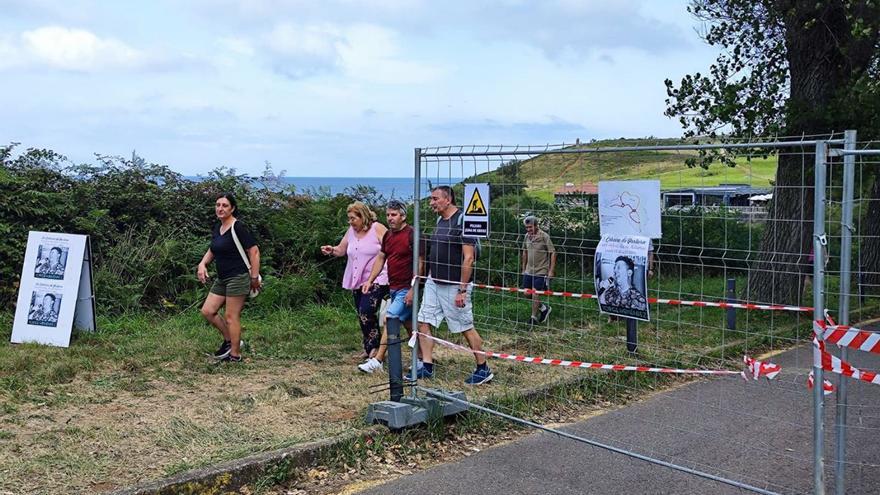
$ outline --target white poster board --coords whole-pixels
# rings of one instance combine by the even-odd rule
[[[628,235],[643,236],[651,238],[661,238],[661,208],[660,181],[654,180],[645,180],[641,181],[600,181],[598,186],[599,198],[600,235]]]
[[[603,235],[596,251],[594,269],[594,277],[600,312],[649,322],[649,305],[647,299],[647,282],[649,238],[640,236]]]
[[[77,328],[94,331],[96,326],[90,249],[88,236],[71,234],[40,232],[30,232],[23,266],[11,339],[13,343],[32,342],[64,347],[69,346],[71,332],[76,322]]]
[[[465,199],[464,206],[463,229],[462,236],[473,238],[485,238],[489,236],[490,229],[489,224],[490,193],[488,183],[466,183],[464,193]]]

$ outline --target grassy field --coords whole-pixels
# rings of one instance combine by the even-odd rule
[[[360,337],[351,303],[342,294],[326,306],[307,305],[295,311],[245,312],[246,363],[239,365],[215,365],[207,355],[219,342],[216,332],[205,324],[195,308],[176,315],[136,315],[100,319],[98,333],[79,335],[68,349],[0,343],[0,489],[17,493],[68,493],[101,492],[233,458],[362,428],[366,405],[385,396],[370,393],[369,387],[387,381],[387,375],[362,375],[355,370]],[[589,361],[739,369],[741,352],[787,347],[808,334],[810,317],[795,314],[743,313],[737,331],[725,330],[723,309],[653,306],[651,322],[640,324],[640,356],[626,354],[622,322],[608,322],[591,300],[554,299],[550,324],[537,328],[527,327],[528,303],[514,294],[478,291],[474,294],[477,324],[489,350]],[[489,386],[467,390],[468,397],[529,415],[528,404],[516,403],[520,391],[585,376],[605,395],[635,396],[643,388],[663,386],[663,377],[643,375],[632,380],[611,374],[492,360],[497,379]],[[654,296],[717,300],[723,298],[723,280],[719,277],[664,278],[662,274],[651,281]],[[474,367],[470,353],[437,349],[437,376],[430,385],[451,389],[464,389],[462,381]],[[0,315],[1,340],[9,342],[10,316]],[[441,328],[440,335],[455,340]]]
[[[520,175],[530,194],[546,201],[553,201],[553,191],[567,183],[579,184],[586,182],[597,183],[602,180],[659,179],[663,190],[680,188],[712,186],[727,183],[749,184],[758,187],[769,187],[775,178],[777,157],[740,157],[736,159],[736,166],[731,167],[718,163],[711,164],[708,168],[688,167],[685,161],[696,155],[692,152],[636,151],[630,152],[543,155],[522,162]],[[648,143],[637,140],[599,142],[589,147],[629,146]]]

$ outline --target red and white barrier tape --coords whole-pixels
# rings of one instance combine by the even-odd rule
[[[781,370],[780,366],[773,363],[765,362],[756,360],[747,356],[744,356],[743,361],[748,366],[748,376],[744,370],[742,373],[743,378],[748,379],[749,375],[756,380],[763,376],[769,380],[775,378]]]
[[[602,369],[614,371],[628,371],[661,373],[707,375],[741,375],[745,377],[745,372],[732,370],[712,370],[665,368],[630,365],[595,363],[569,360],[534,357],[489,351],[475,351],[465,346],[419,332],[414,332],[409,342],[410,347],[415,346],[415,339],[419,336],[429,339],[445,347],[468,353],[483,355],[487,357],[537,364],[575,368],[594,369]],[[778,366],[775,373],[758,373],[771,379],[778,373]]]
[[[814,350],[814,366],[823,368],[823,370],[833,372],[859,380],[880,385],[880,377],[877,373],[861,370],[838,358],[826,351],[825,343],[814,336],[813,340]],[[821,335],[821,326],[819,320],[814,323],[814,329],[817,333],[817,335]]]
[[[880,333],[876,333],[863,330],[845,325],[827,325],[825,322],[817,320],[815,327],[817,335],[821,335],[823,340],[828,343],[872,353],[880,354]]]
[[[835,388],[833,384],[829,381],[823,379],[823,394],[827,396],[834,392]],[[807,382],[807,386],[809,390],[812,390],[814,386],[814,372],[810,371]]]
[[[814,308],[808,307],[777,305],[769,305],[745,303],[711,302],[655,298],[647,298],[648,302],[662,304],[699,307],[709,307],[757,310],[804,312],[812,312]],[[581,299],[597,299],[596,294],[579,293],[560,291],[540,290],[475,283],[470,284],[478,288],[504,292],[521,293],[529,295],[533,294]],[[451,284],[460,284],[460,281],[455,281],[432,278],[436,282]],[[421,276],[417,278],[427,279],[428,277]]]

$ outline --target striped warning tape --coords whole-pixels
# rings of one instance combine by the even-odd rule
[[[807,307],[780,305],[770,305],[746,303],[712,302],[657,298],[648,298],[649,303],[699,307],[709,307],[756,310],[803,312],[813,312],[813,307]],[[501,292],[521,293],[529,295],[533,294],[581,299],[598,299],[597,295],[593,294],[562,291],[539,290],[514,287],[509,287],[471,282],[473,287]],[[432,278],[436,282],[451,284],[460,284],[460,282],[448,280]],[[429,277],[421,276],[417,278],[427,279]]]
[[[535,357],[489,351],[474,351],[467,347],[430,335],[415,331],[410,339],[410,346],[415,346],[415,339],[419,336],[429,339],[445,347],[468,353],[479,354],[488,357],[528,363],[574,368],[599,369],[614,371],[627,371],[680,374],[711,375],[740,375],[745,376],[743,371],[725,370],[686,369],[653,367],[630,365],[595,363],[570,360]],[[768,373],[762,373],[760,375],[769,378]]]
[[[814,358],[814,367],[820,367],[824,370],[850,377],[854,379],[880,385],[880,377],[877,373],[858,369],[846,362],[828,352],[824,341],[820,340],[823,334],[824,321],[818,320],[814,322],[814,336],[813,340],[814,350],[813,354]]]
[[[834,385],[829,381],[823,379],[823,395],[829,395],[835,391]],[[814,372],[810,371],[807,382],[807,386],[809,390],[813,389],[815,379],[814,378]]]
[[[828,343],[872,353],[880,354],[880,333],[876,333],[845,325],[829,325],[822,321],[817,319],[816,324],[817,335],[821,335],[823,340]]]

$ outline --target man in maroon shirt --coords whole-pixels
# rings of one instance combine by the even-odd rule
[[[390,301],[386,314],[386,318],[397,318],[411,334],[412,294],[410,290],[413,277],[413,228],[406,223],[406,206],[398,200],[392,200],[387,204],[386,213],[389,229],[382,240],[381,250],[376,257],[370,277],[362,287],[363,291],[368,292],[374,281],[379,276],[386,261],[390,295]],[[386,350],[387,334],[383,329],[382,339],[376,356],[359,365],[359,370],[369,374],[382,369]]]

